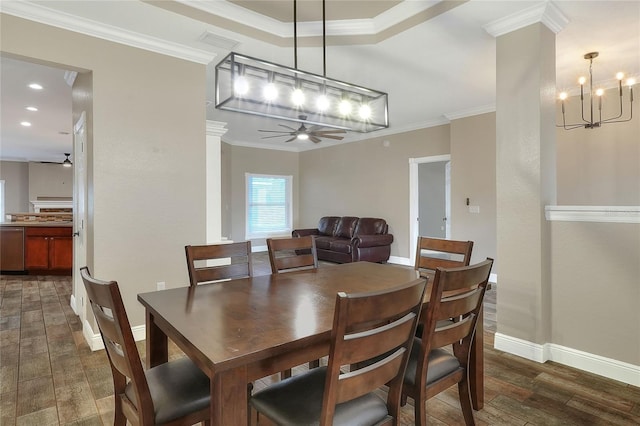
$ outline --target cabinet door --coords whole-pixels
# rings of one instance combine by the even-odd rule
[[[71,237],[53,237],[49,239],[49,265],[50,269],[71,269],[73,265],[73,243]]]
[[[25,236],[25,269],[49,269],[49,237],[39,236]]]

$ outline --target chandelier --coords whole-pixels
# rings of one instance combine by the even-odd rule
[[[293,68],[233,52],[215,66],[216,87],[215,94],[215,106],[219,109],[324,126],[359,132],[368,132],[388,127],[388,94],[326,77],[326,57],[325,0],[322,1],[323,15],[322,19],[323,29],[322,43],[323,47],[323,76],[299,70],[297,66],[297,2],[294,0],[294,64]]]
[[[562,127],[566,130],[570,130],[580,128],[592,129],[600,127],[604,124],[626,122],[632,120],[633,108],[633,86],[636,81],[632,78],[627,79],[626,84],[629,88],[629,115],[627,119],[622,118],[623,114],[623,83],[624,75],[621,71],[615,75],[618,82],[619,111],[617,115],[609,118],[603,119],[602,112],[604,89],[600,88],[594,92],[593,85],[593,75],[592,68],[593,60],[600,54],[597,52],[591,52],[584,55],[584,59],[589,59],[589,114],[585,117],[585,92],[584,88],[586,81],[586,77],[580,77],[579,81],[580,87],[581,113],[582,123],[567,124],[565,116],[565,101],[569,95],[565,92],[560,93],[562,117],[563,123],[555,126]],[[597,98],[597,106],[593,104]],[[597,107],[597,112],[593,109]]]

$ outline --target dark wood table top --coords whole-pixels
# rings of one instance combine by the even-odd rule
[[[316,270],[257,276],[218,283],[139,294],[138,299],[153,317],[153,321],[199,364],[202,369],[216,373],[315,345],[328,343],[331,332],[336,294],[341,291],[349,293],[372,291],[388,288],[415,280],[419,276],[413,268],[395,265],[358,262],[320,268]]]

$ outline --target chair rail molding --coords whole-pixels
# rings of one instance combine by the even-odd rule
[[[640,206],[557,206],[545,206],[545,216],[548,221],[573,221],[596,222],[623,223],[640,223]]]

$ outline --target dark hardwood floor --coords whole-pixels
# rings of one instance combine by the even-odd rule
[[[71,282],[70,277],[1,275],[0,280],[0,425],[113,425],[113,392],[109,365],[104,351],[91,352],[83,337],[79,320],[70,308]],[[635,387],[553,363],[539,364],[493,349],[496,290],[488,292],[485,302],[486,403],[483,410],[475,414],[477,425],[640,425],[640,388]],[[456,388],[454,387],[427,402],[431,425],[463,425]],[[255,274],[269,273],[269,263],[265,254],[255,254],[254,261]],[[412,401],[402,411],[401,425],[414,425]],[[170,345],[171,358],[182,356],[176,345]],[[259,389],[276,378],[264,378],[254,385]],[[146,354],[143,341],[138,345],[142,358]]]

